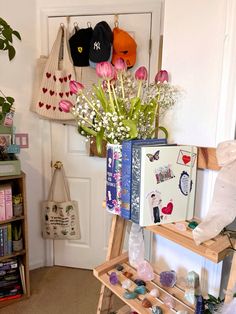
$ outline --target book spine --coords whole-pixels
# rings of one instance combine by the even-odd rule
[[[140,187],[141,167],[141,147],[133,147],[132,154],[132,173],[131,194],[131,220],[135,223],[139,224],[140,216]]]
[[[159,144],[159,145],[167,143],[166,139],[158,139],[154,138],[156,139],[147,139],[133,140],[123,141],[122,146],[122,179],[121,186],[122,184],[121,195],[121,216],[126,219],[131,219],[131,197],[132,175],[132,148],[134,144],[137,145],[150,145]]]
[[[0,226],[0,255],[1,257],[4,256],[4,237],[3,226]]]
[[[8,187],[7,185],[4,191],[5,193],[5,219],[11,219],[13,217],[13,213],[12,196],[12,189],[10,185]]]
[[[8,239],[8,234],[7,225],[2,226],[3,228],[3,238],[4,252],[4,256],[8,255],[8,241],[7,243]]]
[[[9,224],[7,226],[7,249],[8,255],[12,254],[12,226],[13,225]]]
[[[131,210],[130,206],[131,198],[131,177],[132,167],[131,169],[132,163],[132,141],[124,141],[122,144],[122,179],[121,186],[122,184],[121,197],[121,216],[126,219],[131,219]]]
[[[0,191],[0,221],[2,221],[6,219],[5,216],[5,194],[4,189],[1,188]]]
[[[115,214],[120,215],[121,205],[121,168],[122,164],[121,155],[121,145],[115,145],[108,144],[107,149],[107,164],[106,197],[106,207],[109,212]]]

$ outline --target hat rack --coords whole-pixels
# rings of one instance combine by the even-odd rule
[[[114,27],[119,27],[119,18],[118,14],[115,14],[114,17]]]

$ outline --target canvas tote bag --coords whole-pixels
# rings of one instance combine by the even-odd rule
[[[54,171],[49,191],[48,200],[42,202],[41,210],[42,218],[42,232],[43,238],[50,239],[66,239],[73,240],[81,238],[80,227],[79,214],[78,205],[77,201],[71,200],[70,195],[69,187],[66,179],[65,174],[63,167],[62,167],[54,170]],[[57,179],[61,181],[62,185],[64,188],[65,200],[62,202],[60,202],[53,200],[53,193],[57,183]]]
[[[75,103],[75,96],[70,91],[69,84],[70,80],[75,80],[75,70],[70,58],[68,47],[67,32],[65,26],[60,26],[54,43],[51,51],[48,57],[42,56],[37,60],[32,103],[31,110],[37,113],[41,118],[62,121],[70,121],[74,120],[72,114],[63,112],[59,107],[60,100],[64,99]]]

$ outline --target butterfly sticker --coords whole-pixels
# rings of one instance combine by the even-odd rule
[[[149,159],[150,162],[152,162],[159,159],[159,152],[161,151],[157,150],[159,151],[156,151],[154,155],[150,154],[146,154],[146,155]]]

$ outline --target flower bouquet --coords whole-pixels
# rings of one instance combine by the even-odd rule
[[[76,105],[67,100],[61,100],[59,104],[62,111],[71,113],[78,124],[78,132],[88,138],[91,137],[96,137],[97,152],[101,153],[103,140],[112,144],[121,144],[123,140],[151,138],[158,134],[159,129],[163,131],[166,137],[169,135],[165,127],[159,126],[159,118],[169,109],[175,104],[178,91],[176,87],[172,86],[168,83],[168,75],[167,71],[159,71],[156,76],[154,82],[150,84],[147,83],[148,74],[147,69],[143,66],[137,69],[134,75],[127,71],[126,63],[122,59],[118,59],[113,67],[110,62],[101,62],[96,65],[96,72],[100,80],[90,90],[86,91],[81,83],[74,81],[70,81],[70,92],[77,95]]]

